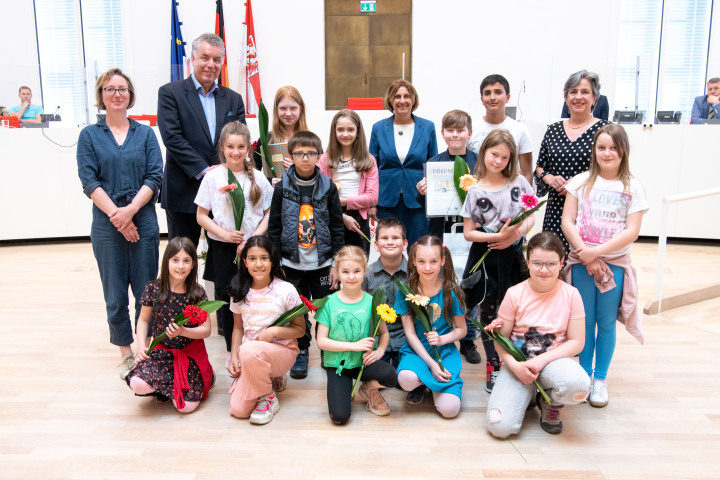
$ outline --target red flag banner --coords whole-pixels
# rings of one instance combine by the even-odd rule
[[[220,75],[218,79],[218,84],[223,86],[228,87],[227,64],[227,59],[228,55],[227,48],[227,43],[225,38],[224,17],[223,13],[222,0],[216,0],[216,11],[215,34],[219,36],[223,41],[225,45],[225,55],[224,57]]]
[[[245,32],[243,50],[243,64],[245,72],[246,96],[245,94],[246,110],[246,117],[255,118],[258,112],[261,99],[261,93],[259,71],[259,66],[257,54],[253,18],[252,13],[251,0],[247,0],[245,4],[246,8],[245,17]]]

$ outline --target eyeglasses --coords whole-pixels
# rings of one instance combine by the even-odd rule
[[[533,269],[533,270],[538,271],[542,270],[543,267],[547,268],[548,271],[554,271],[560,266],[559,262],[546,262],[532,261],[531,260],[530,265]]]
[[[107,87],[102,90],[107,94],[111,96],[115,94],[117,92],[121,94],[122,95],[126,95],[129,91],[129,89],[124,87],[119,88]]]
[[[316,152],[293,152],[292,155],[294,159],[298,161],[302,160],[306,157],[310,160],[316,160],[318,157],[320,155]]]

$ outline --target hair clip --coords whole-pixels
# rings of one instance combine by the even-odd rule
[[[443,244],[441,244],[443,248],[445,248],[447,247]]]

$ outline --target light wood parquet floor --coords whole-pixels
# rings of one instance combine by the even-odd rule
[[[645,318],[646,345],[641,346],[621,328],[609,379],[610,405],[602,410],[584,406],[566,407],[563,412],[564,432],[555,437],[540,430],[537,409],[527,413],[522,433],[509,440],[494,440],[484,428],[488,395],[484,390],[484,365],[473,366],[463,363],[464,392],[462,412],[454,421],[439,418],[428,399],[418,407],[406,406],[401,390],[385,391],[393,413],[388,417],[375,417],[356,402],[349,425],[335,428],[328,420],[324,376],[313,341],[310,374],[304,381],[289,380],[288,389],[279,395],[282,408],[270,424],[260,427],[228,416],[230,378],[220,372],[216,386],[195,414],[177,414],[170,404],[156,405],[151,399],[134,397],[117,374],[118,350],[109,344],[99,277],[89,241],[20,246],[0,245],[0,263],[0,477],[4,479],[132,479],[179,480],[283,478],[322,479],[391,478],[434,479],[442,478],[547,479],[716,479],[720,477],[720,387],[717,352],[720,341],[720,298]],[[720,246],[669,246],[665,294],[672,294],[719,281]],[[641,307],[653,296],[656,245],[642,242],[633,249],[640,281]],[[207,342],[213,366],[221,370],[225,357],[223,340],[214,334]]]

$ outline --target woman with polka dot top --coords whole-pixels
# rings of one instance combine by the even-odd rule
[[[543,230],[556,233],[563,242],[566,252],[569,252],[569,246],[562,232],[561,221],[566,192],[565,186],[573,176],[588,170],[590,163],[594,134],[602,126],[609,123],[592,116],[592,111],[600,93],[599,76],[594,73],[582,70],[570,75],[564,86],[564,98],[570,112],[570,118],[551,124],[546,131],[541,146],[535,174],[539,196],[549,195],[544,217]]]

